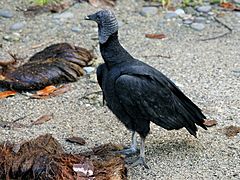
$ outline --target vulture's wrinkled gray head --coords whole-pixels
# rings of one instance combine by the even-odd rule
[[[98,30],[99,40],[101,44],[105,43],[108,39],[110,35],[118,31],[118,23],[116,18],[114,14],[111,10],[102,10],[95,13],[96,14],[89,15],[84,18],[87,20],[92,20],[96,22],[97,22],[99,30],[98,28]]]

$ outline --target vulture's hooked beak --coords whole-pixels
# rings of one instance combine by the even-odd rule
[[[96,14],[90,14],[92,15],[85,16],[85,20],[89,20],[96,21]]]

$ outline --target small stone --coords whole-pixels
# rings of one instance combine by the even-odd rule
[[[195,17],[194,22],[197,23],[205,23],[206,22],[206,18],[204,17]]]
[[[211,16],[215,15],[215,13],[213,12],[208,12],[208,15]]]
[[[238,70],[234,70],[232,71],[236,77],[240,77],[240,69]]]
[[[184,20],[190,20],[188,19],[193,20],[194,19],[192,15],[190,14],[185,14],[180,17]]]
[[[178,17],[178,15],[174,12],[167,12],[164,17],[166,19],[170,19]]]
[[[23,28],[24,26],[24,22],[18,22],[10,26],[10,30],[19,30]]]
[[[162,18],[159,22],[159,26],[162,27],[166,26],[165,25],[165,20],[163,19]]]
[[[118,27],[120,27],[124,25],[124,22],[120,20],[118,22]]]
[[[95,74],[91,73],[89,79],[90,82],[93,83],[97,83],[98,81],[97,80],[97,76]]]
[[[140,15],[147,17],[155,15],[158,13],[158,8],[156,7],[143,7],[141,11],[140,10]]]
[[[13,17],[13,13],[9,10],[4,9],[0,9],[0,16],[6,18],[12,18]]]
[[[185,15],[185,13],[183,9],[178,9],[174,11],[176,12],[175,13],[179,16],[182,17],[180,16]]]
[[[64,19],[62,20],[66,19],[70,19],[74,17],[74,14],[70,12],[62,12],[64,13],[56,14],[52,17],[55,19]]]
[[[95,68],[93,67],[85,67],[83,68],[87,75],[88,74],[89,74],[95,70]]]
[[[11,55],[5,51],[0,50],[0,65],[5,65],[10,64],[14,62],[15,62],[15,61]]]
[[[240,17],[240,12],[237,12],[235,13],[237,17]]]
[[[12,42],[15,41],[19,41],[20,39],[20,34],[18,33],[14,33],[9,35],[4,35],[3,38],[4,40]]]
[[[188,25],[190,25],[194,22],[190,19],[186,19],[188,20],[183,20],[183,24]]]
[[[200,6],[195,9],[199,12],[206,13],[208,13],[210,10],[211,12],[212,7],[209,5],[205,5],[207,6]]]
[[[202,31],[205,27],[205,25],[201,23],[192,23],[191,26],[191,28],[198,31]]]
[[[233,3],[238,4],[240,4],[240,0],[233,0]]]
[[[185,13],[188,14],[195,15],[197,12],[193,9],[195,8],[193,8],[189,6],[185,8]]]
[[[75,26],[70,29],[74,32],[78,32],[77,33],[81,31],[81,29],[79,27]]]

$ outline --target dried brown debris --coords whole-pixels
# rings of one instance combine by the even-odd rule
[[[14,96],[17,92],[15,91],[3,91],[5,92],[0,92],[0,99],[2,99],[10,96]]]
[[[73,5],[73,1],[71,0],[63,0],[59,2],[54,2],[54,1],[48,4],[44,5],[33,5],[29,6],[25,11],[24,9],[24,15],[27,16],[33,16],[47,12],[58,13],[60,13],[67,9]]]
[[[83,138],[74,136],[72,137],[70,137],[66,139],[67,142],[74,143],[81,145],[85,145],[86,143],[86,142]]]
[[[116,0],[87,0],[89,3],[90,4],[95,7],[106,7],[104,6],[114,7],[116,4]]]
[[[71,45],[67,43],[57,43],[59,44],[54,44],[37,53],[29,59],[29,61],[24,64],[16,69],[8,71],[1,75],[5,77],[0,79],[0,86],[13,90],[19,91],[34,90],[38,90],[50,85],[54,85],[69,82],[73,82],[78,80],[78,77],[84,74],[83,67],[91,64],[94,57],[91,52],[83,48]]]
[[[146,39],[147,38],[154,39],[162,39],[166,38],[166,35],[162,34],[145,34]]]
[[[33,121],[31,125],[39,125],[51,120],[53,118],[53,114],[47,114],[43,115],[38,118],[34,121]]]
[[[204,120],[204,123],[203,124],[208,127],[211,127],[217,125],[217,121],[215,120],[206,120],[208,119]]]
[[[0,179],[58,179],[60,180],[67,179],[71,180],[76,179],[82,180],[85,179],[108,180],[115,180],[126,179],[126,169],[124,165],[124,161],[121,157],[107,156],[103,159],[99,158],[92,154],[87,155],[81,154],[65,154],[60,144],[51,136],[51,135],[47,134],[43,135],[19,145],[14,145],[9,143],[5,143],[0,146]]]
[[[225,135],[229,137],[233,137],[236,136],[239,132],[240,134],[240,127],[231,125],[232,126],[228,126],[222,129],[224,133],[225,134],[227,134]]]

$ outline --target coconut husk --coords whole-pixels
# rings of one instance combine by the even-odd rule
[[[21,66],[13,70],[8,71],[3,74],[4,78],[0,78],[0,86],[10,89],[19,91],[34,90],[38,90],[50,85],[54,85],[64,83],[77,81],[79,76],[83,75],[84,72],[82,68],[91,64],[92,63],[93,55],[90,51],[80,47],[73,46],[67,43],[57,43],[59,44],[54,44],[46,48],[42,51],[37,53],[29,59],[29,61]]]
[[[46,134],[21,144],[11,144],[8,142],[0,145],[0,179],[44,179],[53,180],[57,179],[60,180],[69,179],[69,180],[78,179],[117,180],[126,179],[126,169],[124,165],[124,160],[120,157],[111,156],[107,156],[103,159],[93,154],[95,153],[70,154],[64,153],[63,149],[56,139],[53,138],[50,134]],[[83,168],[79,168],[79,172],[73,167],[83,167]],[[87,174],[88,170],[92,172],[91,174]],[[85,170],[84,168],[89,168]]]

